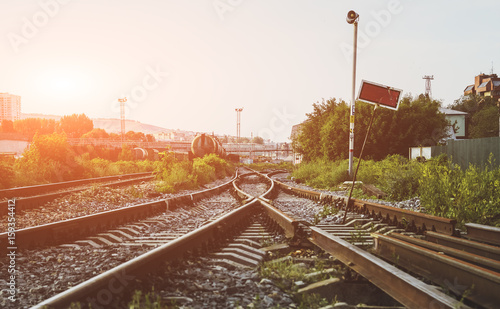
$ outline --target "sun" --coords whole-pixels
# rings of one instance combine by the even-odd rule
[[[80,92],[83,85],[83,81],[81,77],[77,73],[63,70],[55,70],[46,73],[45,79],[43,83],[45,92],[52,97],[71,97],[75,95]]]

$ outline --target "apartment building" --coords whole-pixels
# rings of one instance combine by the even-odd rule
[[[489,96],[496,100],[500,99],[500,78],[495,74],[485,75],[487,74],[480,74],[475,77],[475,81],[473,85],[467,86],[464,90],[464,95],[477,94],[483,96]]]
[[[10,120],[12,121],[19,120],[21,115],[21,98],[20,96],[7,93],[0,93],[0,121],[4,120]]]

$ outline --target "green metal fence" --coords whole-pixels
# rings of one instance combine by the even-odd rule
[[[453,162],[459,165],[465,170],[471,163],[478,166],[483,166],[487,164],[491,153],[493,156],[495,166],[500,166],[500,137],[491,137],[486,138],[463,140],[449,140],[445,146],[435,146],[431,147],[431,156],[434,157],[444,153],[451,157]]]

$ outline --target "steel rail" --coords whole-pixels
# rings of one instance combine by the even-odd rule
[[[438,291],[435,287],[428,285],[368,252],[349,243],[316,227],[310,227],[311,231],[311,242],[341,261],[405,306],[409,308],[470,308],[450,296]]]
[[[283,229],[287,238],[292,238],[300,234],[299,229],[299,222],[291,218],[281,211],[270,204],[265,200],[259,197],[255,199],[260,203],[267,215]]]
[[[62,192],[56,192],[26,197],[16,198],[15,203],[16,211],[22,211],[36,208],[42,204],[55,199],[66,195],[80,192],[85,190],[88,188],[81,188],[77,189],[74,189]],[[151,176],[146,176],[124,180],[120,180],[110,183],[109,183],[104,186],[112,187],[128,185],[139,182],[148,181],[152,180],[155,177],[150,175]],[[8,213],[8,201],[3,201],[5,202],[0,202],[0,215],[4,215]]]
[[[461,250],[438,244],[413,237],[408,236],[398,233],[391,233],[390,236],[403,241],[431,250],[445,254],[465,261],[479,266],[493,270],[500,273],[500,261],[474,254]]]
[[[166,204],[164,199],[160,201],[150,202],[122,208],[70,219],[22,229],[16,230],[15,234],[17,247],[18,250],[29,249],[53,245],[97,232],[107,227],[126,223],[126,222],[140,219],[166,210]],[[0,243],[7,242],[9,232],[0,233]],[[0,247],[0,252],[6,249]]]
[[[272,220],[282,228],[284,232],[286,237],[292,238],[300,233],[299,228],[299,222],[291,218],[284,213],[280,210],[274,207],[266,197],[274,192],[276,188],[275,184],[274,186],[275,181],[268,176],[261,173],[257,171],[250,169],[253,172],[245,175],[258,175],[264,178],[271,183],[270,188],[264,193],[257,197],[252,196],[249,194],[243,191],[236,185],[236,181],[233,183],[235,188],[240,196],[248,198],[246,201],[258,201],[263,208],[263,209]]]
[[[495,245],[500,246],[500,228],[498,227],[489,226],[472,223],[467,223],[465,224],[467,231],[466,237],[471,239],[489,243]]]
[[[406,224],[411,227],[415,228],[417,233],[421,233],[424,231],[429,230],[451,235],[455,235],[455,228],[456,220],[439,217],[417,212],[369,202],[354,199],[354,207],[358,209],[358,212],[372,215],[380,218],[395,225],[399,224],[400,225]]]
[[[425,234],[426,240],[436,243],[481,256],[500,261],[500,248],[498,247],[469,240],[461,238],[446,235],[434,232],[428,231]]]
[[[139,204],[80,217],[17,230],[15,234],[17,247],[19,249],[28,249],[56,244],[89,234],[97,232],[111,226],[122,224],[169,210],[174,210],[181,203],[192,203],[211,194],[217,193],[231,185],[236,176],[229,181],[216,187],[194,193],[172,198],[146,203]],[[0,233],[0,243],[7,243],[9,232]],[[2,253],[7,250],[4,246],[0,251]]]
[[[412,211],[356,199],[351,199],[351,202],[356,210],[360,213],[368,214],[374,217],[378,217],[384,221],[392,224],[401,226],[406,225],[413,228],[417,234],[429,230],[452,235],[456,233],[455,228],[456,220],[439,217]],[[347,202],[347,197],[331,195],[290,186],[275,180],[274,180],[281,189],[290,192],[299,196],[321,201],[332,201],[337,199],[341,199]]]
[[[378,234],[373,234],[375,241],[374,252],[385,259],[393,261],[399,266],[418,274],[435,283],[446,287],[458,296],[462,296],[478,304],[487,308],[493,308],[500,303],[500,273],[486,269],[444,254],[444,253],[431,250],[400,240],[390,236]]]
[[[215,243],[218,239],[223,238],[236,226],[242,221],[248,219],[253,212],[257,209],[254,205],[258,202],[255,200],[236,209],[216,220],[172,241],[116,267],[108,271],[86,281],[66,291],[56,295],[38,304],[33,308],[42,308],[45,306],[52,308],[65,308],[75,301],[95,298],[104,293],[110,294],[118,290],[123,290],[127,283],[120,287],[120,281],[123,285],[123,278],[130,280],[134,280],[138,277],[144,276],[148,273],[155,270],[159,265],[168,261],[174,261],[185,256],[190,252],[200,250],[205,251]]]
[[[233,184],[233,188],[235,189],[237,194],[240,198],[244,199],[244,202],[243,203],[245,204],[253,200],[255,197],[245,192],[240,188],[239,189],[237,182],[242,179],[240,178],[242,177],[254,175],[258,174],[255,172],[250,172],[252,173],[247,173],[239,175],[232,183]]]
[[[280,188],[287,192],[290,192],[299,196],[312,199],[315,200],[322,200],[328,195],[319,192],[290,186],[276,180],[273,180]]]
[[[101,177],[84,179],[62,182],[29,186],[19,187],[4,189],[0,190],[0,198],[9,197],[7,198],[22,197],[37,194],[51,190],[56,190],[65,188],[73,186],[82,185],[93,183],[111,181],[119,179],[123,179],[146,176],[153,174],[150,172],[142,172],[144,173],[139,173],[119,175]]]

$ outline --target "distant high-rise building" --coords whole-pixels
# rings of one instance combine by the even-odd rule
[[[21,115],[21,98],[20,96],[7,93],[0,93],[0,121],[5,119],[6,120],[10,120],[12,121],[19,120]]]

